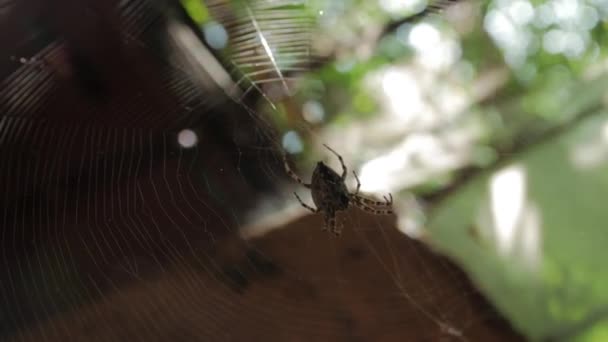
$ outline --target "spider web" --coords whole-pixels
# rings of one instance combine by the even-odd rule
[[[1,210],[0,263],[0,337],[17,341],[62,340],[335,340],[463,340],[496,337],[487,322],[502,324],[460,271],[449,262],[396,231],[392,218],[371,216],[353,209],[338,217],[346,225],[344,235],[338,240],[321,231],[321,216],[301,217],[262,237],[243,239],[239,234],[251,212],[269,197],[284,201],[292,194],[281,186],[288,181],[282,170],[282,150],[271,122],[255,111],[249,96],[260,95],[273,105],[277,95],[270,96],[267,85],[279,85],[280,97],[291,94],[289,80],[313,64],[309,45],[313,23],[300,2],[250,2],[231,12],[229,2],[210,2],[208,8],[239,42],[228,60],[230,77],[201,68],[194,57],[182,52],[185,30],[170,19],[184,15],[172,4],[138,0],[118,2],[57,3],[57,12],[36,1],[0,3],[0,21],[10,33],[0,40],[6,51],[0,62],[0,192]],[[177,143],[184,127],[194,131],[198,140],[190,149]],[[227,63],[212,53],[207,62]],[[226,92],[237,104],[221,99]],[[10,17],[29,18],[19,24]],[[296,124],[316,136],[303,122]]]

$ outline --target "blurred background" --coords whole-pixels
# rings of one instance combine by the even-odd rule
[[[608,2],[601,0],[381,0],[377,1],[267,0],[55,0],[0,0],[0,341],[485,341],[554,340],[601,341],[608,340],[608,274],[605,270],[608,213],[604,208],[608,183]],[[311,214],[296,201],[294,191],[311,205],[311,192],[293,181],[284,170],[283,157],[307,183],[318,160],[340,171],[340,163],[322,144],[335,149],[361,180],[361,191],[370,198],[394,197],[394,215],[374,215],[352,207],[336,216],[344,231],[339,238],[323,230],[323,214]],[[353,191],[357,184],[350,173],[346,183]]]

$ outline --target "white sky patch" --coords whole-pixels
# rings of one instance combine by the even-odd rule
[[[566,45],[564,32],[558,29],[554,29],[547,32],[543,35],[543,46],[544,50],[550,53],[555,54],[559,53],[563,51]]]
[[[493,9],[488,12],[485,17],[484,24],[486,30],[496,39],[500,42],[504,44],[509,44],[515,39],[517,34],[517,30],[514,24],[506,14],[501,11]]]
[[[576,20],[582,8],[577,0],[553,0],[552,5],[556,17],[562,21]]]
[[[582,34],[578,32],[571,32],[566,32],[565,39],[565,45],[564,54],[568,57],[573,58],[578,57],[582,55],[586,48],[586,42],[583,38]]]
[[[439,177],[447,171],[465,164],[468,157],[468,142],[463,141],[454,149],[458,152],[445,150],[441,142],[442,138],[426,133],[413,133],[399,145],[395,147],[391,152],[364,163],[359,174],[362,185],[361,189],[366,192],[383,192],[398,188],[402,188],[419,184],[433,177]]]
[[[503,50],[505,59],[508,64],[515,67],[521,67],[525,62],[529,52],[530,52],[534,35],[530,31],[525,24],[531,20],[533,16],[528,13],[529,9],[527,5],[520,4],[511,7],[490,10],[485,17],[484,26],[486,30]],[[515,17],[514,14],[523,15],[523,17]]]
[[[584,5],[581,13],[581,17],[578,24],[583,30],[590,30],[594,28],[598,24],[599,20],[599,15],[596,9],[590,6]]]
[[[516,1],[513,1],[509,6],[507,10],[511,19],[521,26],[528,24],[534,17],[534,9],[532,5],[527,1],[520,0]]]
[[[413,46],[418,52],[417,61],[427,68],[436,71],[444,69],[451,65],[460,58],[461,54],[460,45],[454,40],[443,37],[440,31],[435,27],[427,23],[420,23],[412,28],[409,34],[408,39],[409,44]]]
[[[534,25],[539,28],[546,28],[555,22],[557,18],[556,18],[555,14],[551,5],[547,3],[539,5],[536,10],[536,14],[534,20]]]
[[[538,207],[527,198],[527,181],[524,167],[516,164],[496,172],[490,179],[490,211],[494,236],[496,241],[497,252],[503,257],[508,258],[509,262],[516,261],[523,268],[529,271],[537,271],[541,260],[541,248],[542,240],[541,229],[542,225],[541,218],[541,212]]]
[[[392,155],[388,155],[382,156],[369,161],[364,164],[359,174],[359,177],[361,181],[361,190],[365,192],[374,192],[387,191],[389,188],[389,180],[392,176],[390,174],[403,168],[403,160],[394,154]]]
[[[419,87],[416,80],[408,72],[401,70],[391,68],[386,71],[382,78],[382,88],[389,101],[391,112],[401,119],[406,123],[424,108],[424,101]]]
[[[437,44],[439,43],[441,38],[440,33],[437,28],[427,23],[420,23],[412,28],[409,35],[408,39],[410,44],[416,49],[420,51],[423,51],[431,49]]]
[[[600,19],[598,11],[581,0],[549,0],[535,7],[530,0],[520,0],[510,1],[494,0],[492,9],[485,16],[484,27],[500,47],[508,64],[513,67],[520,68],[525,66],[528,56],[537,51],[535,36],[541,35],[541,44],[544,50],[552,54],[560,54],[573,59],[581,57],[591,44],[589,31],[597,25]],[[531,27],[532,26],[546,31],[541,33]]]
[[[570,57],[574,57],[578,56],[584,52],[586,47],[586,43],[580,33],[571,31],[566,31],[558,29],[553,29],[544,34],[543,39],[543,48],[548,52],[553,54],[564,53]]]
[[[490,180],[490,206],[496,235],[498,251],[504,255],[509,255],[514,246],[518,224],[521,219],[525,204],[526,194],[526,179],[523,167],[515,165],[499,171],[492,176]]]
[[[183,129],[185,130],[181,130],[178,134],[178,144],[184,148],[190,148],[194,147],[197,143],[198,141],[198,137],[196,133],[192,130],[188,129]]]

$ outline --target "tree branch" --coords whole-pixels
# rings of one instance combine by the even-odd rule
[[[575,125],[592,116],[601,113],[604,108],[603,103],[597,103],[592,106],[580,114],[561,124],[549,127],[539,132],[534,136],[526,135],[522,135],[514,139],[514,143],[508,146],[498,147],[495,148],[499,156],[493,163],[486,167],[472,166],[466,167],[458,171],[454,181],[445,187],[434,192],[419,196],[422,201],[430,204],[429,210],[431,211],[438,207],[448,198],[457,192],[479,176],[486,172],[498,169],[511,161],[521,154],[535,147],[558,137],[562,135]]]

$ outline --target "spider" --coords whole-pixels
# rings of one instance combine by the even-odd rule
[[[295,173],[290,169],[286,156],[284,156],[284,167],[289,176],[297,182],[310,189],[313,201],[316,207],[316,209],[304,203],[297,193],[293,193],[302,206],[314,213],[325,213],[323,230],[328,230],[332,232],[336,235],[340,235],[341,229],[337,227],[336,220],[336,212],[346,210],[351,203],[361,209],[376,215],[387,215],[393,213],[391,209],[393,201],[392,195],[389,193],[389,198],[383,196],[385,201],[376,201],[359,196],[359,191],[361,184],[359,179],[355,171],[352,172],[357,182],[356,192],[350,193],[346,187],[345,182],[347,175],[347,168],[341,156],[328,146],[324,144],[323,146],[338,157],[342,168],[342,174],[340,175],[321,161],[317,163],[312,175],[311,183],[307,184]],[[385,209],[379,209],[374,207],[387,208]]]

